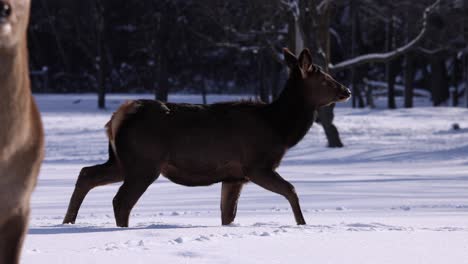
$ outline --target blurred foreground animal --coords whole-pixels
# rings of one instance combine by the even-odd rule
[[[124,181],[113,201],[114,213],[117,226],[128,227],[130,211],[144,192],[161,174],[175,183],[188,186],[204,186],[222,182],[221,199],[222,225],[232,224],[236,214],[238,201],[243,185],[252,182],[266,189],[284,196],[292,207],[297,224],[301,225],[306,223],[301,212],[298,196],[293,186],[275,171],[287,150],[296,145],[305,135],[312,125],[320,107],[347,100],[351,95],[350,91],[312,63],[312,56],[308,50],[303,51],[298,58],[285,48],[284,54],[290,73],[285,87],[278,99],[270,104],[255,102],[233,102],[204,105],[165,103],[151,100],[138,100],[126,102],[115,113],[106,126],[109,140],[109,160],[104,164],[82,168],[63,223],[74,223],[83,200],[89,191],[97,186]]]
[[[30,197],[35,186],[41,162],[43,158],[43,131],[40,116],[31,93],[28,67],[27,34],[30,6],[30,0],[0,0],[0,264],[14,264],[19,262],[20,253],[27,227],[30,208]]]

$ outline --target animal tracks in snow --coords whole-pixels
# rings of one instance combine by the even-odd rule
[[[243,239],[251,237],[265,238],[288,235],[293,236],[301,233],[313,235],[314,233],[333,232],[419,232],[423,231],[442,232],[468,232],[468,229],[457,227],[421,227],[403,226],[383,224],[378,222],[364,223],[357,222],[353,223],[347,223],[343,222],[338,224],[326,225],[285,226],[270,222],[266,223],[259,222],[248,226],[237,225],[232,225],[227,227],[213,228],[215,232],[183,237],[179,237],[169,240],[168,243],[174,245],[178,245],[190,243],[200,243],[219,242],[228,239]],[[221,232],[227,230],[232,228],[232,232]]]
[[[127,251],[129,250],[134,251],[138,251],[149,250],[149,249],[146,245],[145,241],[141,240],[129,240],[127,241],[122,243],[116,242],[109,242],[104,244],[104,246],[100,247],[93,247],[89,249],[90,251],[94,253],[99,252],[103,252],[118,251],[123,250]]]

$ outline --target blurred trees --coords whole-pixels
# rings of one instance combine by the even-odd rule
[[[429,31],[413,50],[391,60],[354,65],[340,70],[340,63],[366,54],[383,53],[404,46],[421,32],[424,11],[434,0],[409,1],[357,0],[260,0],[256,1],[174,0],[143,0],[134,2],[118,0],[73,1],[69,0],[41,0],[32,2],[32,12],[30,32],[31,68],[35,70],[47,67],[50,87],[41,87],[38,77],[34,86],[35,92],[95,92],[100,94],[100,107],[104,107],[106,92],[129,92],[152,91],[158,99],[166,99],[169,91],[184,91],[202,93],[255,93],[265,102],[278,95],[285,76],[280,53],[282,47],[289,47],[293,50],[309,47],[315,54],[315,62],[330,70],[344,83],[352,87],[355,93],[354,106],[359,107],[372,106],[372,95],[386,96],[390,108],[397,107],[394,96],[404,96],[404,107],[413,107],[413,97],[426,92],[430,93],[434,105],[452,104],[457,105],[468,93],[465,88],[467,81],[467,0],[445,0],[428,19]]]

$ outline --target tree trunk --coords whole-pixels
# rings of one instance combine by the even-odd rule
[[[203,104],[207,104],[207,95],[206,88],[203,84],[201,87],[202,93],[202,102]]]
[[[390,109],[396,109],[395,96],[395,79],[394,66],[392,61],[386,62],[387,91],[388,89],[387,96],[388,102],[387,102],[389,110]],[[389,51],[393,49],[395,45],[394,44],[393,20],[393,16],[391,21],[387,22],[386,35],[386,41],[387,51]]]
[[[258,59],[257,57],[258,63],[258,75],[259,95],[260,99],[262,102],[269,103],[269,92],[267,86],[267,75],[268,77],[267,70],[267,65],[265,53],[263,49],[258,52]]]
[[[318,112],[318,120],[322,125],[324,129],[327,139],[328,143],[328,147],[333,148],[339,148],[343,147],[338,130],[333,123],[334,119],[334,112],[335,104],[325,107],[320,108]],[[328,72],[329,70],[328,66],[330,62],[330,30],[329,32],[330,24],[330,9],[328,8],[322,15],[320,23],[319,29],[315,37],[319,37],[320,41],[316,42],[321,49],[325,51],[325,56],[319,61],[321,66]]]
[[[295,50],[296,44],[296,38],[295,21],[294,17],[292,14],[288,16],[288,48],[295,53],[298,52]]]
[[[468,109],[468,55],[465,54],[463,61],[464,76],[465,82],[464,89],[465,87],[465,107],[467,107]]]
[[[334,110],[335,104],[331,104],[333,105],[322,107],[318,112],[318,119],[317,121],[321,123],[324,129],[328,142],[328,147],[333,148],[338,148],[343,147],[343,143],[342,143],[340,138],[339,133],[336,127],[333,123],[334,117]]]
[[[160,52],[159,56],[158,65],[159,63],[158,72],[158,87],[156,91],[156,100],[161,100],[159,101],[167,102],[168,98],[169,86],[167,63],[167,59],[165,53],[166,52]]]
[[[103,69],[103,60],[101,57],[98,62],[99,67],[98,72],[98,108],[100,109],[104,109],[106,108],[105,99],[106,93],[105,89],[105,85]]]
[[[405,72],[404,76],[405,80],[404,97],[404,107],[407,108],[412,108],[413,106],[413,99],[414,95],[413,90],[414,70],[414,65],[413,61],[412,54],[407,54],[405,60]]]
[[[275,61],[272,66],[273,75],[273,79],[271,89],[271,96],[272,100],[276,100],[280,93],[280,86],[282,69],[282,65],[279,63],[278,63]]]
[[[410,52],[405,55],[404,64],[405,64],[404,71],[404,108],[412,108],[413,106],[414,90],[413,86],[414,76],[414,67],[413,54]],[[406,19],[405,28],[405,42],[408,43],[410,39],[410,28],[411,24],[410,17],[410,4],[405,9],[405,15]]]
[[[357,97],[356,95],[358,94],[356,72],[354,66],[351,70],[351,87],[353,96],[352,97],[352,108],[356,108],[357,106]]]
[[[97,53],[96,64],[97,70],[98,100],[98,108],[101,109],[105,109],[106,105],[105,104],[105,97],[106,93],[105,88],[105,79],[104,60],[102,56],[103,54],[103,50],[102,52],[103,47],[102,42],[98,36],[97,43]],[[100,36],[100,34],[97,35]]]
[[[301,12],[300,11],[301,17],[296,21],[292,15],[291,16],[288,27],[289,31],[288,34],[290,47],[296,49],[293,51],[297,54],[302,51],[302,47],[307,47],[316,52],[313,53],[314,56],[313,61],[320,66],[326,71],[328,71],[328,65],[330,62],[329,34],[330,22],[330,12],[329,8],[319,15],[316,11],[316,5],[315,1],[309,1],[303,0],[298,2],[300,2]],[[334,105],[326,107],[319,108],[317,122],[321,123],[325,131],[327,138],[329,147],[343,147],[337,128],[333,125],[334,113],[333,114]],[[317,51],[322,51],[322,54],[321,54]],[[307,35],[303,33],[307,31]],[[303,43],[298,43],[299,41]]]
[[[458,61],[456,54],[453,58],[453,68],[451,76],[451,82],[453,87],[452,94],[452,106],[458,106],[459,102],[458,93],[458,81],[457,74],[459,71],[459,59]]]
[[[357,26],[358,22],[357,15],[358,12],[356,4],[356,0],[351,0],[350,7],[352,28],[351,45],[351,55],[353,58],[357,56]],[[358,87],[358,80],[356,71],[356,67],[353,66],[351,69],[351,74],[352,92],[353,96],[352,97],[352,107],[355,108],[357,107],[357,101],[359,92]]]
[[[361,78],[361,73],[357,67],[353,67],[352,70],[351,76],[352,80],[352,84],[353,96],[352,95],[353,101],[353,108],[357,107],[356,106],[360,108],[364,108],[365,106],[363,95],[362,95],[360,86],[359,81]]]
[[[365,80],[366,85],[365,89],[366,93],[366,100],[367,106],[371,108],[375,108],[376,107],[374,102],[373,93],[373,87],[370,85],[366,83],[369,81]]]
[[[388,98],[387,104],[389,109],[396,109],[395,94],[395,74],[393,62],[388,62],[386,68],[387,81],[388,91],[388,95],[387,100]]]
[[[104,55],[103,38],[104,38],[105,24],[101,2],[97,1],[94,7],[94,13],[96,20],[96,38],[97,52],[96,61],[98,85],[98,109],[105,109],[106,105],[105,102],[106,88],[105,90],[106,68]]]
[[[358,4],[359,4],[357,0],[351,0],[351,21],[352,25],[351,30],[351,57],[353,58],[357,57],[359,53],[358,51],[361,46],[362,41],[361,40],[361,30],[359,18],[359,8]],[[364,100],[363,95],[362,97],[360,82],[361,78],[361,74],[360,70],[357,65],[356,66],[351,67],[351,79],[353,95],[352,99],[353,107],[354,108],[356,107],[363,108],[365,107]]]
[[[150,32],[151,36],[148,36],[148,41],[150,41],[149,50],[150,55],[150,59],[155,61],[151,62],[150,69],[148,69],[149,73],[146,77],[148,81],[148,89],[151,89],[153,91],[154,97],[157,101],[158,97],[158,92],[160,85],[160,81],[159,77],[161,73],[161,51],[164,43],[161,37],[161,13],[158,12],[151,16],[151,21],[154,25],[154,30]],[[155,9],[153,1],[151,4],[151,9],[153,10]],[[155,82],[154,73],[158,79]]]
[[[435,106],[439,106],[448,99],[449,95],[448,82],[447,73],[445,65],[445,60],[437,56],[433,56],[431,59],[431,86],[433,105]]]
[[[158,23],[157,25],[158,37],[159,37],[158,44],[159,50],[157,58],[158,72],[158,86],[155,91],[156,100],[167,102],[168,98],[169,88],[170,82],[169,84],[168,55],[171,52],[169,46],[168,40],[169,40],[170,29],[167,14],[165,17],[162,13],[158,14],[156,18]]]

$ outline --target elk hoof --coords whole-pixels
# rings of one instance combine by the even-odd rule
[[[77,218],[72,216],[66,215],[62,223],[63,224],[75,224],[75,220]]]

